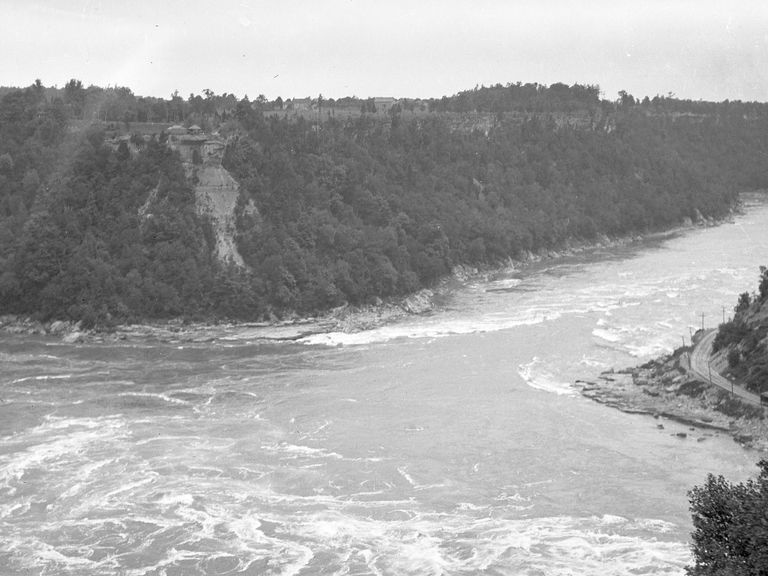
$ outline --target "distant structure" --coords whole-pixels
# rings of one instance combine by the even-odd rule
[[[310,98],[295,98],[286,102],[285,107],[286,109],[296,111],[306,111],[312,109],[312,102]]]
[[[182,126],[177,124],[178,125],[173,125],[167,129],[167,133],[169,137],[173,138],[186,135],[189,133],[188,129]]]
[[[173,149],[179,152],[181,158],[185,163],[198,164],[209,162],[220,163],[225,146],[224,142],[216,136],[207,136],[197,124],[188,128],[178,125],[174,125],[167,130],[168,138],[168,145]]]
[[[377,112],[381,112],[386,113],[398,102],[396,98],[390,97],[374,97],[374,104]]]

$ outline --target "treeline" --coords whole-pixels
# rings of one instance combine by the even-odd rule
[[[713,347],[714,351],[727,350],[728,365],[731,376],[744,382],[746,387],[757,394],[768,392],[768,352],[765,345],[765,339],[768,334],[768,276],[768,268],[761,266],[758,289],[755,293],[744,292],[739,297],[733,320],[720,325]]]
[[[725,101],[721,102],[696,101],[676,98],[671,94],[637,97],[622,90],[616,99],[602,98],[599,86],[574,84],[570,86],[560,83],[549,85],[517,82],[504,85],[480,86],[449,96],[427,100],[430,111],[442,112],[517,113],[528,113],[579,112],[597,115],[607,114],[621,110],[626,112],[631,109],[636,113],[644,115],[693,116],[756,118],[768,118],[768,104],[760,102]]]
[[[555,112],[594,111],[601,107],[600,91],[599,86],[574,84],[572,87],[562,83],[556,83],[549,86],[536,83],[519,83],[476,87],[474,89],[460,92],[455,95],[429,100],[429,110],[441,112],[484,112],[493,113],[516,112]]]
[[[557,248],[572,239],[591,241],[603,235],[623,235],[671,226],[688,219],[723,216],[734,206],[739,190],[768,186],[764,157],[768,152],[768,125],[761,119],[746,120],[742,115],[718,115],[690,121],[639,113],[636,106],[618,107],[598,129],[578,129],[557,123],[551,114],[532,111],[522,120],[458,130],[446,114],[410,116],[395,111],[387,120],[368,116],[318,122],[267,115],[243,97],[228,109],[226,120],[210,122],[229,138],[223,164],[242,185],[236,243],[248,267],[239,270],[212,259],[213,237],[209,223],[194,212],[194,194],[178,155],[170,152],[160,138],[109,145],[98,126],[72,131],[83,122],[71,96],[84,89],[74,81],[67,86],[71,94],[48,96],[40,84],[5,94],[0,101],[0,304],[2,311],[99,323],[174,316],[251,319],[296,312],[307,314],[346,303],[363,303],[416,290],[447,274],[457,264],[492,265],[536,251]],[[581,99],[594,104],[598,91],[557,86],[531,92],[529,102],[546,102],[546,110],[566,112]],[[526,86],[494,87],[493,92],[508,90],[510,101],[524,101]],[[249,199],[258,210],[247,209]]]

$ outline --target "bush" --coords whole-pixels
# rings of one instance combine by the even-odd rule
[[[749,329],[744,323],[738,320],[733,320],[725,323],[720,324],[718,332],[713,343],[713,351],[716,352],[730,345],[738,343],[749,334]]]
[[[727,357],[728,364],[730,368],[734,368],[738,366],[740,362],[741,358],[741,354],[737,348],[732,348],[734,349],[729,350]]]
[[[692,534],[694,565],[686,568],[688,576],[768,575],[768,522],[765,515],[768,510],[768,460],[761,460],[758,464],[761,471],[756,481],[750,480],[743,484],[731,484],[721,476],[709,475],[704,485],[695,487],[688,493],[694,529]]]
[[[717,394],[717,402],[714,408],[721,413],[733,418],[742,418],[757,419],[763,416],[762,408],[748,403],[742,400],[737,396],[732,396],[729,392],[719,389],[714,392]]]

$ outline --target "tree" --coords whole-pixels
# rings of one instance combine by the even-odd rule
[[[760,470],[757,480],[750,480],[745,483],[731,484],[721,476],[709,475],[704,485],[694,487],[689,493],[690,508],[692,515],[694,530],[692,534],[694,565],[687,567],[687,575],[692,576],[765,576],[768,572],[768,460],[764,459],[757,464]]]
[[[760,276],[759,293],[760,301],[763,302],[768,298],[768,268],[765,266],[760,266]]]
[[[751,304],[751,300],[749,292],[745,292],[739,295],[738,303],[735,308],[735,312],[738,313],[747,310]]]
[[[72,79],[64,86],[64,101],[70,108],[73,116],[77,118],[81,118],[84,110],[86,95],[86,91],[80,80]]]
[[[14,166],[14,162],[12,157],[9,153],[5,153],[0,156],[0,173],[9,173],[13,170]]]
[[[635,104],[635,100],[633,96],[629,94],[624,90],[620,90],[618,94],[619,96],[619,102],[622,107],[632,106]]]
[[[734,348],[729,351],[727,357],[729,368],[733,368],[737,367],[741,359],[741,355],[738,349]]]

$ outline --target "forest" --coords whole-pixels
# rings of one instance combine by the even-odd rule
[[[456,265],[492,266],[574,241],[587,242],[662,229],[703,218],[723,218],[736,205],[739,192],[768,187],[768,105],[752,103],[699,103],[658,97],[640,100],[622,92],[616,101],[601,100],[599,87],[526,84],[499,85],[426,101],[429,112],[415,115],[406,112],[415,102],[402,101],[383,114],[360,113],[340,120],[327,112],[336,102],[318,98],[316,120],[271,113],[281,102],[213,94],[165,99],[136,97],[128,88],[87,88],[74,79],[61,89],[36,84],[22,89],[0,89],[0,313],[79,321],[89,327],[167,318],[256,320],[313,314],[348,303],[361,304],[411,293],[449,274]],[[211,222],[195,208],[194,182],[187,176],[180,157],[166,146],[164,130],[141,138],[136,123],[198,124],[226,141],[223,165],[241,185],[236,240],[245,268],[216,260]],[[111,140],[115,134],[133,135],[129,145]],[[464,113],[469,121],[459,126],[455,119]],[[471,124],[484,113],[492,119]],[[569,123],[571,115],[590,122]]]

